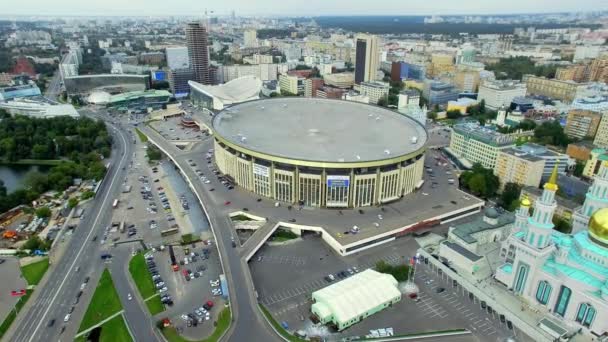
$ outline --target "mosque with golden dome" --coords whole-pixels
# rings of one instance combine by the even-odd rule
[[[573,233],[565,234],[555,230],[552,221],[556,206],[555,196],[558,189],[556,168],[544,188],[542,196],[532,205],[528,199],[522,200],[509,235],[501,244],[501,265],[495,270],[494,278],[503,284],[526,304],[548,313],[570,326],[576,327],[596,336],[604,335],[608,330],[608,164],[603,164],[587,194],[584,204],[573,217]]]

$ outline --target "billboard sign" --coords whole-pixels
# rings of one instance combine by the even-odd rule
[[[269,167],[257,164],[253,164],[253,173],[257,175],[260,175],[265,177],[269,177],[270,174]]]
[[[155,71],[153,75],[154,76],[154,80],[159,81],[165,81],[166,79],[166,72],[161,70],[157,71]]]
[[[349,187],[349,183],[350,177],[348,176],[332,176],[328,175],[327,178],[327,186],[330,187]]]

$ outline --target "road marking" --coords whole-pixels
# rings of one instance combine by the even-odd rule
[[[69,276],[72,275],[72,270],[77,262],[92,234],[95,230],[98,221],[105,206],[113,185],[118,175],[126,157],[127,143],[123,135],[119,134],[120,138],[123,140],[124,146],[124,151],[121,158],[113,178],[112,179],[109,186],[96,217],[92,225],[92,229],[90,229],[85,241],[80,248],[64,277],[50,303],[47,307],[31,335],[29,341],[31,342],[45,319],[48,313],[53,306],[52,304],[56,299]]]

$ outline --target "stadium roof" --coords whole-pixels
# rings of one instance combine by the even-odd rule
[[[226,109],[215,116],[213,120],[213,128],[216,134],[228,142],[252,151],[272,156],[299,160],[332,163],[376,161],[391,159],[418,151],[423,148],[428,139],[425,128],[413,119],[395,112],[380,107],[347,101],[316,98],[303,98],[287,97],[241,103]]]
[[[312,294],[313,299],[316,301],[313,305],[315,312],[326,317],[332,313],[336,322],[347,322],[354,318],[361,316],[365,313],[402,295],[398,288],[398,282],[392,275],[381,273],[371,269],[367,269],[348,278],[317,291]]]
[[[111,103],[115,102],[126,101],[142,97],[149,97],[147,98],[155,97],[159,97],[163,96],[170,97],[173,95],[171,93],[165,90],[147,90],[145,91],[135,91],[123,93],[122,94],[112,95],[109,102]]]
[[[207,94],[209,96],[217,98],[224,104],[230,104],[243,102],[248,100],[257,99],[262,88],[262,81],[258,78],[254,76],[243,76],[220,85],[205,85],[192,81],[187,82],[191,88]]]

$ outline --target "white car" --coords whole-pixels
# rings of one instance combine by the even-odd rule
[[[128,300],[131,301],[132,299],[132,297],[130,293],[128,293]]]
[[[206,184],[209,184],[210,182],[211,181],[207,180],[203,182]]]
[[[186,314],[182,314],[180,317],[182,320],[187,321],[189,320],[189,318]]]
[[[66,316],[64,318],[64,322],[68,322],[71,316],[71,314],[66,314]]]
[[[428,196],[429,194],[425,192],[423,192],[422,195],[424,196]]]
[[[218,280],[210,280],[210,285],[213,286],[219,286],[220,281]]]
[[[159,289],[159,293],[162,293],[167,291],[169,289],[166,287],[162,287],[164,288]]]
[[[82,283],[80,287],[80,290],[84,290],[85,289],[87,284],[86,283]]]

